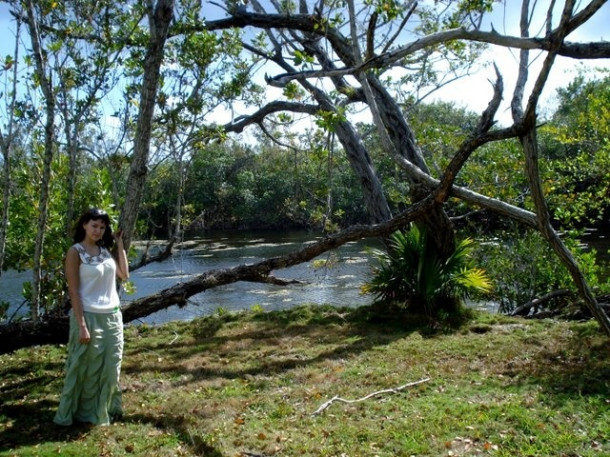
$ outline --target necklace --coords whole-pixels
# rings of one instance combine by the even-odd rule
[[[105,254],[101,247],[96,245],[98,252],[97,254],[90,254],[87,249],[85,245],[79,243],[79,251],[82,256],[81,256],[84,261],[89,264],[96,263],[100,263],[104,261],[106,256],[103,254]]]

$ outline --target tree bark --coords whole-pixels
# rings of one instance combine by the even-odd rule
[[[157,95],[161,65],[164,57],[164,49],[168,34],[169,26],[173,16],[174,0],[158,0],[153,10],[149,13],[150,33],[150,38],[144,64],[144,77],[140,97],[139,111],[136,129],[134,150],[127,182],[126,197],[125,203],[120,216],[120,228],[124,230],[124,241],[126,250],[129,250],[148,172],[148,163],[153,117]]]
[[[40,82],[40,86],[44,96],[45,112],[44,146],[43,159],[43,171],[40,186],[40,194],[38,206],[38,216],[37,231],[32,271],[33,270],[31,306],[31,314],[35,323],[39,318],[41,303],[42,262],[44,249],[45,235],[48,213],[48,206],[50,189],[51,167],[54,154],[55,142],[55,97],[53,91],[53,85],[50,79],[50,70],[42,53],[41,40],[39,32],[39,26],[32,0],[28,0],[26,5],[27,11],[27,20],[34,57],[35,70]]]

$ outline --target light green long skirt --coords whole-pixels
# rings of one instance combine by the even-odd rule
[[[79,329],[73,314],[70,318],[70,332],[65,372],[66,372],[64,385],[54,422],[60,425],[70,425],[75,421],[107,426],[113,417],[122,415],[122,399],[119,382],[123,349],[123,324],[121,311],[109,314],[85,313],[85,318],[91,337],[89,344],[80,344],[79,339]]]

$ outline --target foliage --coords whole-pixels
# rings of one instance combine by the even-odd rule
[[[329,94],[329,103],[319,105],[312,122],[321,129],[294,132],[296,113],[268,115],[262,125],[278,142],[256,137],[257,144],[241,145],[228,140],[216,108],[223,107],[237,115],[240,107],[259,108],[263,103],[263,91],[252,71],[271,59],[282,64],[282,49],[300,69],[318,69],[322,61],[295,35],[284,43],[282,35],[248,34],[237,28],[205,30],[201,1],[176,0],[172,32],[165,51],[153,133],[153,159],[149,165],[147,186],[136,236],[167,236],[180,213],[184,225],[202,215],[206,228],[256,228],[321,227],[328,233],[350,224],[368,221],[362,198],[361,185],[334,139],[339,123],[350,120],[360,96],[348,83]],[[36,10],[50,27],[44,27],[44,53],[53,67],[58,100],[57,155],[54,164],[44,258],[43,294],[50,311],[63,303],[62,258],[70,238],[67,233],[70,195],[74,193],[74,212],[93,204],[117,212],[125,196],[124,182],[131,144],[124,138],[133,138],[148,32],[146,4],[108,2],[45,2],[36,2]],[[560,109],[540,132],[546,154],[543,169],[553,215],[565,227],[607,222],[608,176],[607,80],[588,82],[582,77],[560,92]],[[475,124],[476,116],[449,103],[424,104],[414,98],[444,84],[445,72],[453,77],[469,70],[481,47],[455,41],[429,49],[423,49],[396,62],[395,71],[374,70],[406,114],[433,174],[439,175],[457,145]],[[40,176],[40,82],[30,76],[31,68],[26,65],[17,88],[27,87],[28,95],[19,96],[14,111],[22,123],[28,123],[31,138],[21,138],[11,183],[10,219],[5,267],[23,270],[31,267]],[[527,186],[516,141],[493,143],[480,148],[457,177],[456,184],[529,208]],[[495,3],[490,0],[420,3],[413,20],[399,26],[410,33],[430,33],[475,24]],[[363,126],[361,132],[394,214],[409,204],[409,178],[389,157],[371,126]],[[376,38],[395,36],[393,46],[402,46],[401,37],[392,30],[408,13],[404,4],[390,0],[367,0],[356,21],[373,12],[380,16]],[[334,27],[341,34],[347,19],[342,3],[330,3],[318,27]],[[312,103],[311,92],[295,80],[284,87],[278,101]],[[448,207],[454,216],[471,209],[453,199]],[[419,285],[425,297],[442,287],[432,283]],[[8,55],[4,60],[4,72],[21,62]],[[384,43],[371,41],[369,52],[379,52]],[[296,3],[284,2],[285,11],[297,11]],[[72,172],[75,178],[75,189],[67,191]],[[250,38],[249,54],[241,45]],[[105,103],[120,105],[106,112]],[[548,283],[558,273],[549,272]],[[31,54],[23,62],[31,64]]]
[[[269,144],[261,144],[257,150],[228,142],[221,145],[213,143],[196,148],[186,173],[184,200],[190,207],[192,216],[203,215],[205,228],[276,228],[344,225],[354,221],[362,221],[361,197],[350,169],[341,155],[326,149],[316,142],[315,134],[309,140],[312,149],[288,151]],[[177,163],[168,161],[157,166],[150,174],[142,215],[149,219],[148,232],[162,236],[164,232],[152,229],[156,227],[167,227],[177,196]],[[332,202],[329,208],[329,197]]]
[[[388,251],[374,250],[380,264],[374,271],[372,279],[363,288],[363,292],[373,294],[377,302],[392,304],[398,304],[409,313],[425,313],[432,316],[438,316],[440,312],[451,313],[456,311],[456,306],[462,298],[473,292],[486,293],[493,287],[484,270],[472,266],[471,257],[474,247],[473,239],[467,238],[458,243],[453,254],[446,260],[441,259],[428,238],[426,231],[413,224],[408,231],[397,231],[390,237]]]
[[[558,89],[559,106],[551,121],[541,131],[545,139],[545,154],[551,163],[545,178],[549,195],[549,205],[557,221],[565,228],[584,227],[588,225],[607,226],[610,222],[610,141],[610,75],[596,80],[589,80],[581,73],[567,87]]]
[[[66,233],[66,228],[74,221],[66,221],[66,189],[65,184],[69,170],[68,158],[63,154],[58,154],[51,164],[52,177],[49,190],[50,194],[45,246],[42,259],[41,293],[42,297],[43,313],[54,313],[62,310],[65,299],[65,283],[63,275],[63,261],[66,250],[72,244],[72,233]],[[37,205],[43,157],[36,153],[39,149],[34,148],[34,154],[30,155],[23,154],[15,162],[13,173],[13,184],[18,191],[10,199],[10,222],[7,233],[7,247],[5,266],[18,271],[30,270],[32,267],[38,209]],[[109,182],[107,171],[95,168],[80,175],[75,191],[75,206],[79,212],[91,206],[107,208],[110,214],[116,216],[108,190]],[[23,296],[30,301],[30,283],[25,283]]]
[[[476,250],[475,256],[479,264],[483,266],[494,281],[494,291],[490,298],[498,303],[500,312],[509,312],[521,305],[560,289],[566,289],[572,292],[571,296],[564,297],[556,300],[550,307],[564,305],[575,298],[576,292],[572,279],[565,267],[557,259],[547,242],[536,231],[513,228],[514,229],[497,232],[494,237],[483,237]],[[579,241],[581,233],[576,232],[569,234],[565,234],[564,241],[576,258],[590,285],[597,294],[610,293],[610,281],[603,282],[603,271],[609,266],[597,263],[595,250],[585,251]]]

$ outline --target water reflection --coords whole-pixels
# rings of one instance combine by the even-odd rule
[[[156,324],[172,320],[188,320],[198,316],[211,314],[219,308],[229,311],[235,311],[260,306],[266,310],[278,310],[304,303],[328,304],[353,307],[370,303],[370,296],[362,296],[359,292],[360,287],[370,276],[370,256],[367,252],[367,247],[379,247],[375,239],[349,243],[310,262],[273,272],[275,276],[282,279],[303,281],[305,283],[282,286],[257,283],[240,282],[214,288],[191,298],[185,308],[172,307],[142,319],[146,323]],[[241,264],[249,264],[268,258],[286,254],[314,241],[315,237],[311,233],[302,232],[274,233],[260,234],[243,233],[226,236],[205,237],[192,239],[170,259],[160,263],[155,263],[133,272],[132,279],[138,291],[134,295],[123,297],[126,301],[145,296],[189,279],[210,270],[234,267]]]

